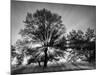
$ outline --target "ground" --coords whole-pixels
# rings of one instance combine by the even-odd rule
[[[20,66],[16,68],[12,68],[11,73],[13,74],[11,75],[19,74],[23,74],[36,73],[46,72],[50,72],[63,71],[68,71],[81,70],[91,70],[96,68],[95,65],[96,64],[91,64],[87,62],[83,62],[71,63],[67,63],[63,62],[65,63],[54,63],[56,64],[52,63],[54,64],[48,64],[48,67],[44,69],[42,68],[44,67],[40,67],[36,65],[34,67],[34,64],[32,64],[25,66]]]

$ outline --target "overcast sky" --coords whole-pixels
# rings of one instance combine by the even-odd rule
[[[96,26],[96,7],[94,6],[88,6],[78,5],[62,4],[56,4],[52,3],[54,4],[46,3],[31,2],[17,1],[12,1],[11,6],[11,44],[13,44],[17,41],[16,40],[20,38],[20,35],[18,34],[21,28],[22,29],[24,26],[23,20],[24,21],[27,14],[27,12],[31,12],[32,13],[36,12],[37,9],[41,9],[45,8],[51,11],[52,12],[59,14],[61,17],[62,15],[62,19],[63,23],[66,27],[66,31],[67,33],[73,29],[77,30],[80,29],[84,31],[87,31],[85,30],[89,27],[95,30]]]

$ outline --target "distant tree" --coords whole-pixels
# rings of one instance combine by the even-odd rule
[[[28,37],[31,41],[31,42],[35,43],[36,42],[41,43],[42,46],[36,50],[35,49],[34,53],[35,51],[34,56],[36,56],[37,59],[43,58],[44,60],[43,59],[44,63],[44,68],[48,67],[47,66],[48,61],[51,59],[53,60],[55,58],[59,56],[60,56],[60,57],[64,55],[64,52],[66,48],[66,37],[64,35],[65,31],[65,27],[62,23],[61,16],[57,15],[59,14],[53,13],[50,11],[44,8],[45,9],[39,10],[38,10],[34,13],[27,13],[26,20],[24,21],[25,25],[24,29],[21,30],[20,33],[22,36],[23,37]],[[48,48],[53,48],[52,50]]]
[[[85,34],[80,30],[75,31],[77,30],[73,30],[70,32],[69,33],[67,37],[70,42],[69,44],[69,48],[72,48],[73,50],[72,54],[76,54],[74,55],[78,56],[82,54],[86,56],[88,61],[90,62],[95,60],[95,52],[96,54],[95,49],[96,51],[95,47],[96,43],[95,45],[95,34],[93,29],[89,28],[88,28],[86,32],[85,33]]]
[[[70,41],[69,46],[69,47],[74,49],[81,50],[84,42],[84,33],[80,30],[75,31],[77,30],[75,30],[73,30],[70,32],[69,33],[67,36],[68,40]]]
[[[85,34],[85,39],[88,41],[90,41],[94,40],[95,42],[95,34],[94,29],[88,28]]]
[[[84,38],[84,32],[80,30],[73,30],[70,32],[69,33],[67,36],[69,42],[68,46],[69,44],[69,48],[73,49],[70,51],[69,50],[70,55],[68,57],[70,58],[69,62],[74,61],[75,62],[77,58],[78,58],[82,55],[83,55],[84,52],[83,52]]]
[[[11,56],[12,58],[16,56],[16,52],[14,51],[16,51],[15,46],[11,45]]]
[[[96,60],[95,57],[96,59],[96,39],[95,35],[96,37],[94,30],[95,29],[88,28],[85,34],[85,43],[84,48],[86,52],[85,55],[86,53],[86,57],[87,57],[89,62],[92,62]]]

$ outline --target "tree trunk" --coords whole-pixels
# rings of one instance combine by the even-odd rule
[[[39,67],[41,67],[41,65],[40,61],[38,61]]]
[[[48,51],[47,47],[44,52],[45,54],[44,64],[44,68],[48,67],[47,66],[48,59],[47,54],[47,49]]]

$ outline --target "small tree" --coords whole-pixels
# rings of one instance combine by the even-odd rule
[[[20,33],[22,36],[23,37],[28,37],[31,41],[32,42],[34,43],[35,42],[41,43],[42,47],[35,51],[36,52],[34,56],[36,56],[37,59],[38,57],[38,59],[43,57],[44,61],[44,67],[47,67],[47,64],[50,58],[52,57],[53,60],[54,58],[59,56],[63,56],[64,51],[66,48],[66,39],[64,35],[65,31],[65,27],[62,23],[61,16],[57,15],[59,14],[53,13],[50,11],[46,9],[41,9],[43,10],[38,10],[34,13],[27,13],[26,20],[24,21],[25,25],[25,28],[20,31]],[[52,51],[48,48],[53,48]]]

